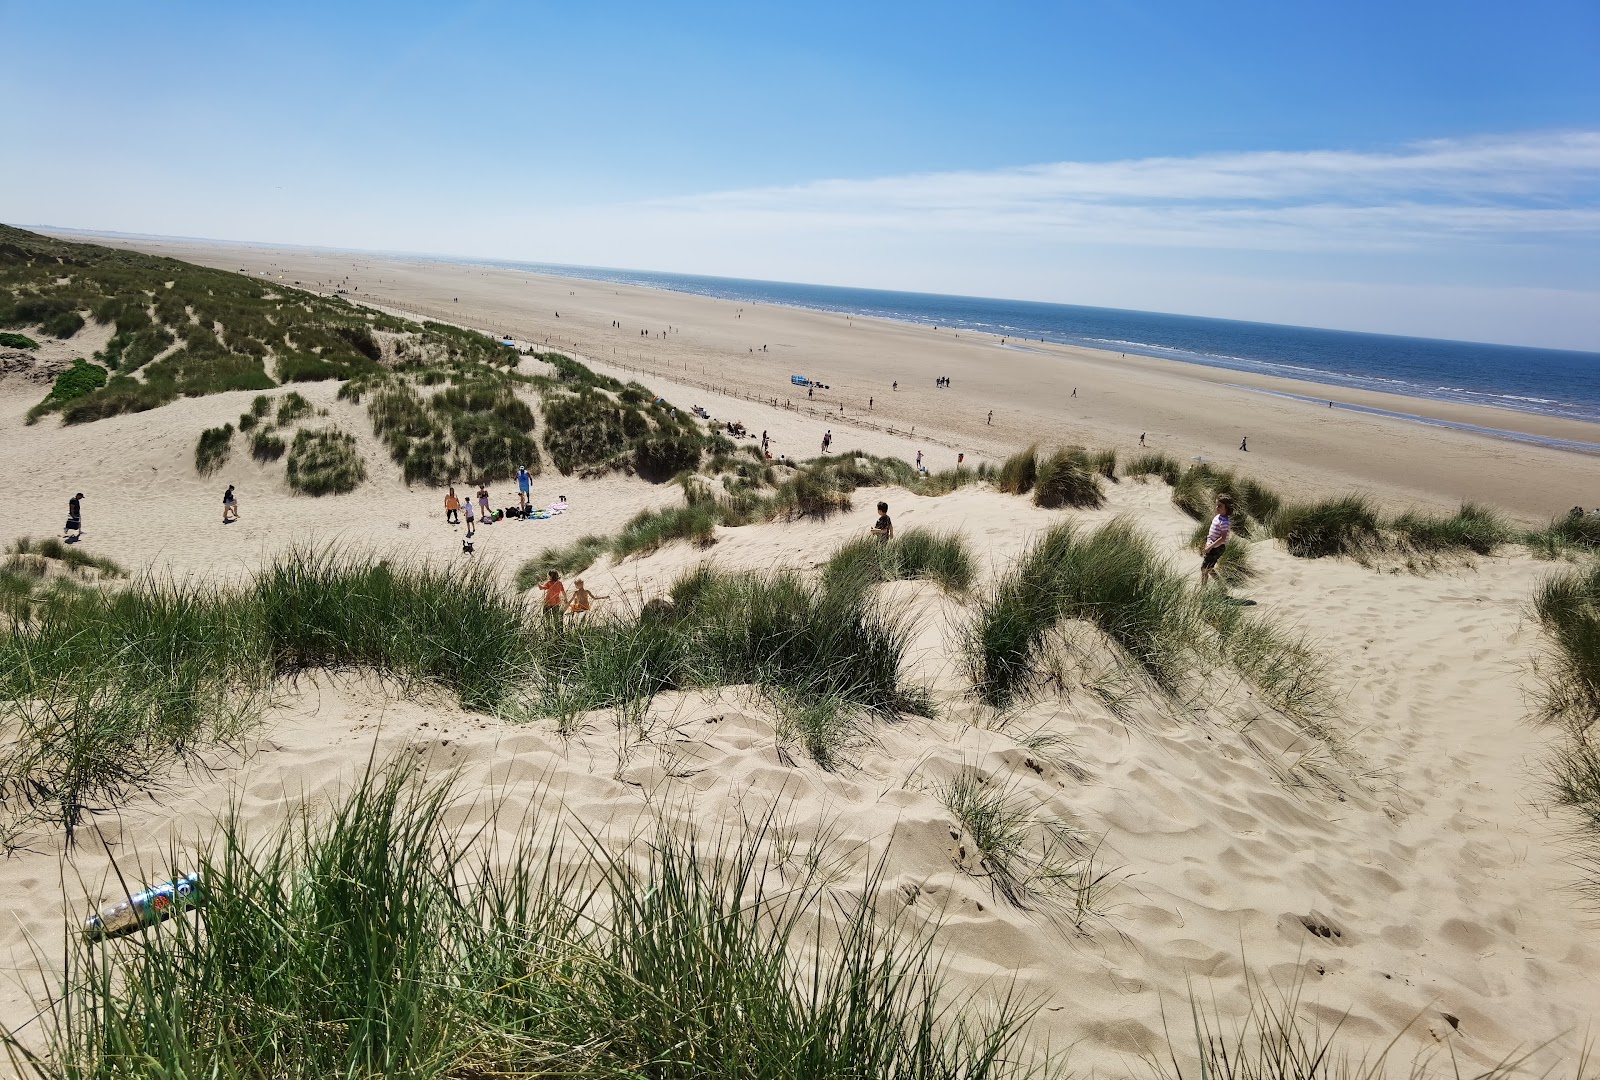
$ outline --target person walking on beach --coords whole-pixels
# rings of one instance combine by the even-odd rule
[[[1248,452],[1247,437],[1241,439],[1240,451]]]
[[[1072,399],[1077,397],[1077,389],[1075,386],[1072,390],[1071,395]]]
[[[958,452],[958,456],[957,465],[959,469],[964,461],[964,452]]]
[[[69,542],[76,542],[81,539],[81,501],[85,496],[80,492],[69,500],[67,520],[64,527],[65,539]]]
[[[552,621],[559,623],[565,603],[565,587],[557,570],[552,569],[548,573],[547,580],[539,584],[538,588],[544,593],[543,604],[543,614]]]
[[[988,411],[987,421],[986,419],[986,425],[992,426],[992,421],[993,411],[992,409]]]
[[[886,543],[894,537],[894,527],[888,512],[889,508],[887,502],[881,501],[876,505],[879,516],[875,524],[870,531],[872,536],[882,543]]]
[[[466,518],[466,537],[469,539],[473,537],[475,533],[475,511],[472,499],[469,497],[465,502],[464,507]]]
[[[1139,447],[1146,447],[1146,433],[1142,432],[1139,438]]]
[[[483,523],[489,523],[490,519],[489,492],[486,483],[481,482],[478,489],[477,495],[479,506],[479,520]]]
[[[223,511],[222,520],[224,524],[238,520],[238,509],[234,486],[230,484],[223,495]]]
[[[1222,495],[1216,499],[1216,515],[1213,519],[1208,530],[1202,554],[1201,581],[1202,587],[1216,575],[1216,567],[1224,552],[1231,535],[1231,518],[1234,508],[1232,496]]]
[[[898,388],[898,384],[897,380],[892,382],[892,390],[896,392]]]
[[[453,486],[449,486],[444,502],[446,520],[447,524],[460,524],[460,517],[461,501],[457,495]]]
[[[916,453],[916,458],[915,460],[916,466],[919,471],[922,469],[923,455],[922,451],[919,449]]]
[[[517,480],[520,508],[524,513],[528,510],[531,500],[531,477],[527,470],[526,466],[519,466]]]
[[[767,429],[763,429],[761,436],[761,448],[764,456],[767,454],[769,447],[769,437]]]
[[[822,439],[821,446],[822,453],[827,454],[831,445],[832,438],[831,433],[831,428],[824,435]]]

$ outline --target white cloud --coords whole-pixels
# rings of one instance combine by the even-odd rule
[[[1337,151],[1259,152],[1088,163],[1066,162],[992,170],[918,174],[862,180],[836,180],[641,202],[605,211],[634,223],[678,219],[766,233],[855,229],[1027,233],[1091,242],[1292,250],[1378,249],[1458,241],[1600,234],[1600,131],[1425,142],[1388,153]]]

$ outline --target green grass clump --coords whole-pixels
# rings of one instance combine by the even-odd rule
[[[1546,580],[1536,592],[1533,606],[1536,617],[1552,648],[1545,662],[1546,684],[1549,692],[1545,711],[1552,717],[1564,717],[1585,730],[1600,719],[1600,563],[1585,568],[1566,572]]]
[[[1195,520],[1208,521],[1215,514],[1216,500],[1221,495],[1230,495],[1234,501],[1233,527],[1235,531],[1247,537],[1257,537],[1270,529],[1283,504],[1281,498],[1274,491],[1252,480],[1204,463],[1198,463],[1183,471],[1175,483],[1172,498],[1175,505]]]
[[[1395,517],[1390,527],[1402,546],[1414,551],[1435,553],[1464,549],[1480,555],[1489,555],[1514,538],[1515,532],[1505,518],[1488,508],[1470,502],[1462,504],[1456,514],[1447,516],[1410,510]]]
[[[1040,662],[1047,632],[1064,619],[1081,619],[1095,624],[1142,670],[1161,687],[1172,690],[1192,665],[1191,655],[1199,627],[1186,584],[1159,560],[1152,543],[1121,518],[1085,535],[1068,523],[1050,529],[1023,557],[1013,571],[1001,580],[993,595],[981,601],[968,644],[969,668],[981,698],[1001,707],[1030,690],[1042,671]]]
[[[366,468],[353,435],[334,428],[313,430],[300,429],[297,433],[288,455],[286,478],[291,489],[307,495],[343,494],[354,490],[366,477]]]
[[[620,533],[611,540],[610,550],[619,560],[634,555],[649,554],[674,541],[685,541],[705,548],[715,542],[714,531],[721,518],[715,504],[701,502],[657,511],[641,511],[626,523]]]
[[[106,368],[88,362],[81,358],[75,358],[70,368],[59,373],[55,379],[49,394],[27,414],[28,422],[32,423],[46,413],[62,409],[106,386],[108,379]]]
[[[1092,461],[1082,450],[1069,448],[1057,451],[1039,463],[1033,499],[1035,505],[1045,508],[1072,507],[1093,509],[1104,504],[1104,496],[1099,475]]]
[[[250,441],[252,458],[263,462],[274,461],[282,457],[288,448],[285,440],[273,432],[272,429],[263,427],[256,430]]]
[[[1095,625],[1126,663],[1164,694],[1177,694],[1192,680],[1220,667],[1235,669],[1273,706],[1313,732],[1334,741],[1323,722],[1334,711],[1322,664],[1307,643],[1262,619],[1250,617],[1217,590],[1198,591],[1188,576],[1178,575],[1157,555],[1154,545],[1121,517],[1089,534],[1068,523],[1054,527],[1042,536],[979,604],[969,629],[965,650],[969,673],[979,697],[997,707],[1005,707],[1035,690],[1046,676],[1045,653],[1050,632],[1067,619]]]
[[[467,708],[495,714],[508,706],[512,689],[530,672],[533,629],[519,599],[501,586],[491,571],[476,563],[447,570],[373,562],[328,551],[298,551],[277,560],[258,575],[248,603],[261,622],[274,670],[284,674],[310,669],[354,669],[377,672],[415,685],[428,683],[446,688]]]
[[[519,592],[527,592],[546,580],[549,570],[555,570],[565,578],[578,574],[590,567],[610,550],[611,542],[608,538],[590,534],[562,547],[548,547],[537,556],[525,562],[517,571],[516,586]]]
[[[1027,1016],[1007,998],[991,1009],[944,998],[930,937],[905,937],[878,921],[868,900],[833,900],[816,872],[782,873],[759,834],[708,850],[663,828],[637,859],[620,858],[594,839],[561,843],[557,828],[535,820],[504,846],[477,845],[453,827],[448,789],[421,787],[409,766],[393,765],[334,806],[300,815],[268,836],[249,835],[235,814],[194,857],[210,898],[203,913],[107,947],[74,946],[45,1018],[47,1055],[34,1066],[40,1076],[126,1076],[129,1062],[183,1062],[185,1072],[222,1077],[668,1077],[676,1079],[839,1077],[974,1080],[1029,1075],[1019,1064]],[[883,882],[870,873],[859,895],[877,896]]]
[[[1543,558],[1560,558],[1571,554],[1600,553],[1600,513],[1579,516],[1565,515],[1552,519],[1546,528],[1525,533],[1521,539],[1536,556]]]
[[[1131,477],[1155,476],[1171,486],[1177,486],[1182,476],[1184,469],[1175,459],[1164,453],[1156,452],[1145,452],[1131,459],[1124,468],[1124,474]]]
[[[1360,495],[1348,495],[1340,498],[1285,506],[1272,518],[1271,535],[1283,541],[1288,552],[1296,557],[1315,558],[1342,555],[1358,556],[1381,545],[1378,514],[1370,499]]]
[[[258,633],[247,607],[229,602],[219,591],[146,580],[122,591],[78,590],[45,605],[0,637],[0,724],[9,734],[0,755],[0,847],[9,847],[19,832],[50,822],[65,829],[69,839],[90,808],[119,804],[130,791],[158,786],[174,764],[195,759],[205,748],[237,739],[250,726],[264,702],[265,675]]]
[[[20,333],[6,332],[0,332],[0,347],[34,350],[39,347],[38,342]]]
[[[225,464],[230,456],[234,431],[232,424],[226,424],[221,427],[207,429],[202,432],[198,440],[195,453],[195,465],[197,473],[205,478],[212,475]]]
[[[637,383],[625,384],[598,376],[577,361],[549,353],[544,358],[558,369],[557,379],[535,379],[545,393],[541,404],[546,430],[546,445],[558,470],[565,474],[628,469],[653,482],[661,482],[698,467],[704,452],[727,453],[729,442],[713,443],[692,419],[658,400],[652,392]]]
[[[830,558],[823,571],[823,581],[829,588],[859,588],[894,580],[924,579],[934,581],[949,592],[964,593],[971,587],[976,573],[976,561],[963,538],[958,533],[939,533],[922,529],[909,529],[886,541],[868,536],[845,544]]]
[[[278,401],[276,416],[276,423],[281,427],[289,426],[298,420],[311,415],[312,407],[309,401],[302,395],[295,391],[291,391]]]
[[[85,319],[77,311],[65,311],[57,314],[47,319],[40,324],[40,329],[46,334],[61,339],[67,339],[76,335],[86,324]]]
[[[70,545],[53,536],[36,541],[26,537],[14,541],[10,549],[10,554],[31,556],[59,562],[74,571],[93,569],[104,577],[126,577],[126,571],[115,561],[106,557],[94,555],[82,549],[81,545]]]

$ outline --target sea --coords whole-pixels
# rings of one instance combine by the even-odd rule
[[[771,304],[992,334],[1021,349],[1036,341],[1083,346],[1230,370],[1438,401],[1491,406],[1540,415],[1600,423],[1600,353],[1396,336],[1087,306],[538,263],[472,259],[473,264],[684,292],[736,302]],[[1600,455],[1600,444],[1535,436],[1479,425],[1450,423],[1408,413],[1340,402],[1331,394],[1334,406]]]

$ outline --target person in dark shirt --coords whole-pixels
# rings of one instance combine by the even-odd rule
[[[871,532],[880,542],[886,542],[894,537],[894,528],[888,512],[888,503],[880,501],[877,505],[879,516]]]
[[[81,532],[81,501],[85,495],[80,492],[69,500],[69,507],[65,528],[66,537],[70,542],[79,539]]]

